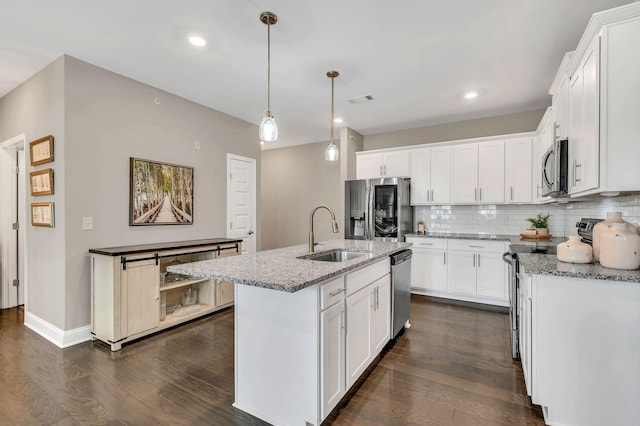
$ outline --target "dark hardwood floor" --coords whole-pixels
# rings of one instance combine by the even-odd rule
[[[105,344],[89,342],[64,349],[59,349],[23,326],[24,315],[21,309],[14,308],[0,311],[0,425],[27,424],[136,424],[261,425],[265,423],[233,407],[233,310],[229,310],[124,346],[121,351],[113,353]],[[543,424],[541,410],[529,403],[519,363],[512,362],[509,349],[508,318],[505,314],[439,303],[420,296],[412,296],[411,327],[381,358],[349,400],[324,423],[339,425],[524,425]]]

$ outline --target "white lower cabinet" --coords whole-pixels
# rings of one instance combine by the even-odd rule
[[[337,404],[344,395],[346,391],[345,344],[345,303],[343,299],[331,307],[321,312],[321,334],[322,338],[321,347],[321,378],[322,418],[326,417]]]
[[[507,279],[507,267],[502,258],[502,254],[507,250],[508,242],[480,240],[445,239],[439,238],[406,237],[407,242],[411,242],[413,254],[412,264],[411,289],[414,293],[503,306],[508,306]]]

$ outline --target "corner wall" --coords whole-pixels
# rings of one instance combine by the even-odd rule
[[[328,211],[318,211],[315,216],[315,242],[343,237],[343,226],[340,190],[340,161],[330,163],[323,158],[328,141],[310,144],[262,151],[262,167],[261,180],[263,187],[260,202],[263,213],[260,218],[260,225],[263,250],[308,243],[310,215],[313,209],[320,205],[327,205],[333,209],[340,226],[340,233],[332,234]]]

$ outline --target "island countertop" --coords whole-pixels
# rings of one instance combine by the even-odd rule
[[[308,254],[308,245],[301,245],[224,258],[174,265],[167,268],[170,272],[205,278],[210,278],[242,284],[289,292],[294,292],[357,268],[373,263],[411,246],[411,243],[403,243],[357,240],[332,240],[322,242],[316,246],[316,253],[336,249],[343,249],[366,252],[365,255],[343,262],[331,262],[319,261],[297,258]]]

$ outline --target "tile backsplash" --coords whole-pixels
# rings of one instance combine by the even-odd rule
[[[518,235],[530,226],[526,218],[535,217],[539,213],[545,215],[550,213],[549,224],[549,232],[555,236],[564,236],[565,220],[564,215],[565,211],[564,206],[553,204],[547,205],[515,205],[441,206],[414,206],[414,221],[424,220],[426,230],[430,232],[449,232]],[[414,224],[414,230],[418,226]]]
[[[640,195],[609,198],[599,197],[589,201],[560,204],[520,205],[502,205],[456,206],[445,205],[441,206],[414,206],[414,230],[417,230],[417,221],[421,219],[425,222],[426,230],[430,232],[449,232],[517,235],[530,226],[526,219],[541,214],[550,214],[549,223],[549,231],[553,236],[562,237],[576,234],[575,224],[581,217],[598,218],[604,219],[608,211],[621,211],[625,220],[640,228]]]

